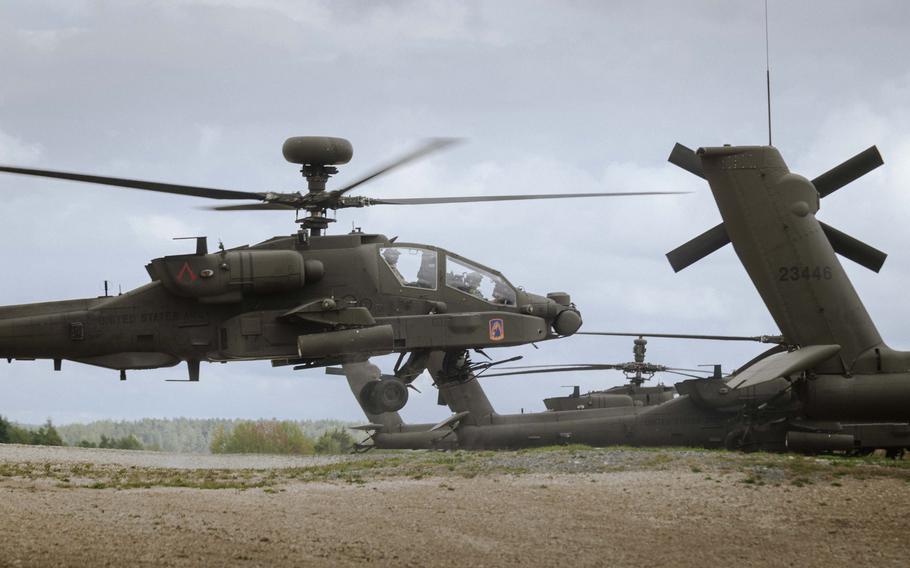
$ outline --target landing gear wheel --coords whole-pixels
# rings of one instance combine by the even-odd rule
[[[409,396],[407,387],[402,382],[395,379],[385,379],[370,382],[364,386],[359,395],[360,401],[369,412],[375,414],[381,414],[387,412],[396,412],[405,406]]]

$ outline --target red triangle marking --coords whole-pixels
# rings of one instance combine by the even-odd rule
[[[179,281],[183,281],[185,275],[188,275],[190,283],[196,281],[198,277],[194,272],[187,261],[186,261],[179,272],[176,278]]]

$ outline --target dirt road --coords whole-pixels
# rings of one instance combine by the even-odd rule
[[[715,452],[563,449],[546,451],[469,454],[412,453],[319,460],[297,458],[277,469],[273,458],[238,457],[235,463],[210,461],[222,458],[174,456],[167,454],[0,446],[0,566],[89,565],[189,566],[206,565],[275,566],[330,566],[363,564],[417,566],[605,565],[621,566],[906,566],[910,545],[910,468],[876,461],[828,460]]]

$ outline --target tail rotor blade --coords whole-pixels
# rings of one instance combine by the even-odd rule
[[[683,145],[676,143],[668,159],[669,162],[695,175],[704,179],[705,177],[700,160],[694,151]]]
[[[667,258],[675,272],[678,272],[731,242],[723,224],[719,224],[668,253]]]
[[[887,256],[887,254],[822,222],[819,222],[825,234],[835,251],[839,254],[875,272],[879,272]]]
[[[826,196],[882,165],[884,162],[876,146],[873,146],[858,154],[812,180],[813,184],[821,197]]]
[[[877,148],[872,146],[812,180],[813,184],[821,197],[826,196],[882,165],[883,160]],[[720,224],[692,239],[666,255],[674,271],[678,272],[731,242],[723,224]],[[822,228],[836,252],[877,273],[881,268],[887,256],[885,253],[821,222]],[[672,163],[704,179],[700,158],[690,149],[677,143],[674,147],[668,159]]]

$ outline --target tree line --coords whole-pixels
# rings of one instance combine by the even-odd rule
[[[303,455],[317,453],[344,453],[350,451],[355,441],[349,423],[333,420],[299,421],[215,419],[144,419],[136,421],[119,421],[105,420],[88,423],[56,426],[49,420],[42,426],[17,425],[0,416],[0,443],[8,443],[76,446],[80,447],[164,451],[187,453],[290,453]]]
[[[288,454],[301,455],[350,453],[355,444],[355,440],[344,428],[324,432],[316,439],[306,435],[298,425],[291,421],[272,421],[245,421],[237,423],[230,431],[220,426],[214,433],[210,447],[211,451],[218,454],[235,453]]]
[[[20,426],[10,422],[0,415],[0,443],[8,443],[51,446],[60,446],[64,445],[63,441],[50,419],[42,426],[35,428],[29,428]]]

